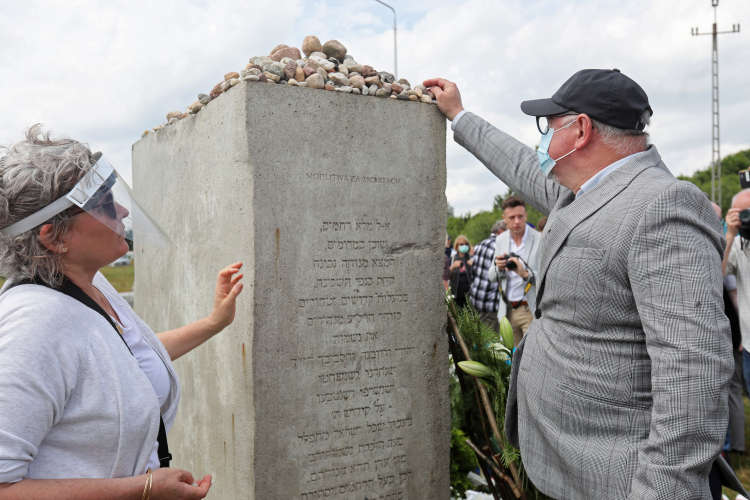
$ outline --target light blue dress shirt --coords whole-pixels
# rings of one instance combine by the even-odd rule
[[[576,194],[576,199],[580,198],[586,192],[590,190],[599,183],[607,176],[623,165],[641,154],[645,153],[645,151],[636,153],[623,158],[611,164],[600,171],[582,185],[578,192]]]

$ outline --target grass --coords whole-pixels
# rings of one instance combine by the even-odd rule
[[[130,265],[121,267],[105,267],[101,269],[102,273],[118,292],[127,292],[132,291],[134,279],[134,262],[131,262]],[[0,277],[0,287],[5,283],[5,278]]]
[[[750,486],[750,448],[746,446],[746,452],[742,455],[732,452],[731,457],[732,465],[738,478],[745,488],[747,490]],[[750,401],[745,397],[743,396],[745,413],[745,438],[746,444],[750,433]],[[732,500],[736,497],[736,493],[724,487],[723,489],[724,494]]]
[[[134,280],[134,261],[132,261],[128,266],[116,267],[105,267],[100,270],[101,272],[118,292],[127,292],[132,291]]]

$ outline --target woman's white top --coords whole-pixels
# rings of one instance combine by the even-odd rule
[[[100,290],[105,296],[119,319],[119,323],[123,331],[123,337],[136,359],[139,365],[149,380],[157,397],[160,407],[164,406],[168,399],[170,391],[170,383],[169,374],[166,366],[153,348],[146,342],[141,334],[140,330],[131,317],[132,308],[128,311],[125,307],[127,303],[116,291],[113,293],[105,288]],[[155,470],[160,467],[158,456],[158,440],[155,444],[146,467]],[[118,318],[112,318],[116,323]]]
[[[154,333],[125,303],[118,304],[118,316],[139,331],[142,339],[160,359],[169,376],[169,389],[166,401],[160,401],[148,376],[108,322],[98,313],[71,297],[40,285],[22,285],[9,289],[7,282],[0,292],[0,483],[16,482],[25,478],[44,479],[67,478],[112,478],[139,475],[147,468],[158,435],[160,410],[168,431],[174,421],[180,396],[180,386],[168,354]],[[99,272],[94,279],[94,285],[111,297],[117,293]]]

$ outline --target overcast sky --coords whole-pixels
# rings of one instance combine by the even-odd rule
[[[18,140],[24,128],[37,122],[105,152],[129,179],[131,146],[143,131],[165,120],[166,112],[185,109],[202,92],[207,93],[227,72],[243,69],[250,56],[265,55],[280,42],[299,47],[306,34],[341,41],[358,62],[393,72],[393,19],[391,11],[372,0],[236,2],[203,0],[175,1],[0,0],[0,143]],[[654,112],[651,129],[652,139],[673,174],[688,174],[709,164],[711,156],[711,36],[691,37],[691,26],[708,32],[714,17],[709,0],[505,0],[434,0],[427,2],[391,0],[398,13],[399,75],[413,84],[437,75],[458,82],[466,107],[532,147],[540,140],[533,120],[519,112],[521,100],[548,97],[577,70],[587,68],[618,68],[645,88]],[[744,24],[743,33],[719,36],[722,154],[750,148],[750,1],[722,0],[718,15],[719,30],[731,29],[733,23]],[[507,188],[455,142],[449,130],[447,197],[457,214],[491,208],[493,197]]]

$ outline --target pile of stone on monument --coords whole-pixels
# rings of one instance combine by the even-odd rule
[[[274,48],[268,56],[252,57],[244,70],[224,74],[224,81],[220,82],[207,94],[199,94],[197,100],[189,106],[185,112],[173,111],[167,114],[167,122],[153,127],[154,132],[192,114],[197,114],[205,106],[242,81],[258,82],[303,87],[400,100],[418,101],[424,103],[435,103],[433,94],[424,85],[417,85],[413,88],[407,80],[402,78],[397,81],[392,74],[384,71],[378,72],[372,66],[358,64],[352,56],[347,54],[347,48],[337,40],[331,40],[322,45],[316,36],[309,36],[304,39],[302,46],[303,57],[299,49],[282,44]],[[145,130],[142,137],[151,132]]]

